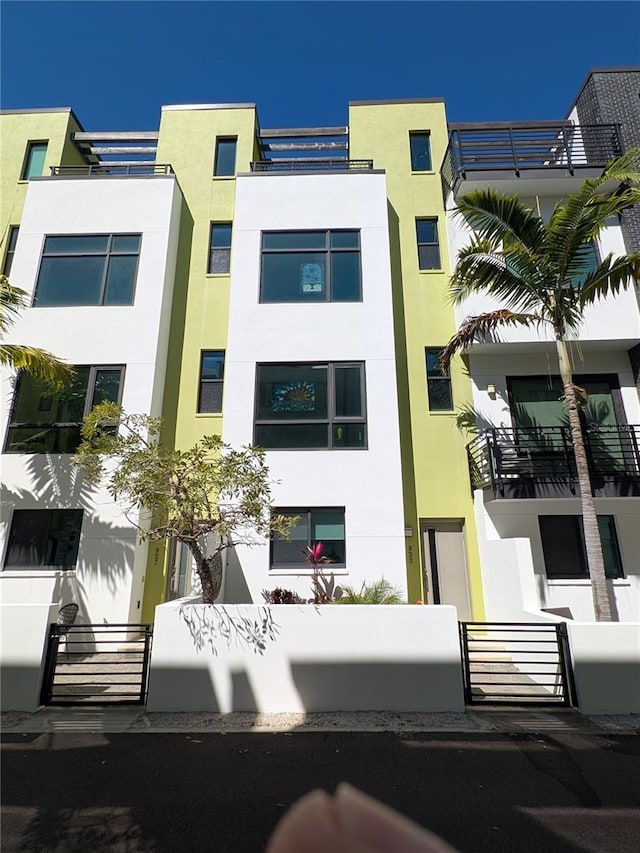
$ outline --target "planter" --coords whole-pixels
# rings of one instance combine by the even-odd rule
[[[184,599],[161,605],[156,610],[148,703],[148,711],[300,713],[307,711],[464,711],[464,705],[456,609],[448,606],[380,605],[205,605]]]

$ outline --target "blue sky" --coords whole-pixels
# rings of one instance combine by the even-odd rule
[[[449,121],[562,118],[591,67],[640,65],[640,3],[636,1],[512,2],[371,2],[326,2],[322,0],[203,2],[119,2],[20,2],[2,1],[1,105],[5,109],[71,105],[87,130],[157,129],[162,103],[256,102],[262,127],[338,125],[346,124],[348,100],[445,97]]]

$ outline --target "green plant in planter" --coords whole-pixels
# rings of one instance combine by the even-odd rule
[[[369,583],[363,582],[359,591],[349,586],[344,587],[342,596],[338,599],[336,599],[336,603],[343,604],[399,604],[404,603],[401,598],[400,593],[388,580],[383,577],[379,580]]]

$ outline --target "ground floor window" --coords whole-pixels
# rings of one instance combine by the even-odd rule
[[[323,543],[323,556],[327,561],[327,569],[345,567],[345,508],[278,508],[273,510],[275,514],[298,518],[288,540],[276,533],[271,542],[270,565],[271,569],[281,569],[308,568],[309,565],[305,559],[307,548],[319,542]]]
[[[61,569],[74,569],[76,565],[83,514],[81,509],[48,509],[44,510],[14,510],[4,564],[6,570],[36,569],[50,570]]]
[[[551,515],[539,517],[539,521],[546,572],[548,579],[577,579],[589,577],[586,554],[582,516]],[[598,521],[602,545],[606,577],[611,578],[619,578],[624,576],[614,519],[612,515],[600,515]]]

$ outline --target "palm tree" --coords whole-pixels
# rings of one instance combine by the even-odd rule
[[[458,212],[473,232],[471,244],[460,251],[451,281],[451,297],[457,304],[473,293],[484,292],[500,300],[504,308],[465,319],[443,352],[440,364],[448,372],[452,356],[503,327],[518,326],[550,328],[554,336],[565,405],[571,433],[580,492],[587,560],[592,586],[595,613],[597,621],[611,621],[612,617],[607,587],[601,542],[592,492],[589,469],[579,415],[580,393],[573,381],[568,342],[578,336],[585,309],[600,299],[620,291],[640,279],[640,253],[614,258],[610,253],[593,269],[587,271],[593,252],[593,241],[605,227],[608,219],[631,205],[640,203],[640,148],[635,148],[610,163],[599,178],[585,180],[580,190],[556,205],[548,222],[522,204],[517,196],[507,196],[490,189],[477,189],[458,200]]]
[[[45,350],[23,345],[0,343],[0,364],[24,371],[37,380],[54,388],[62,388],[70,382],[74,373],[72,367]],[[9,280],[6,276],[0,275],[0,335],[4,336],[24,309],[28,306],[27,293],[21,289],[10,284]]]

